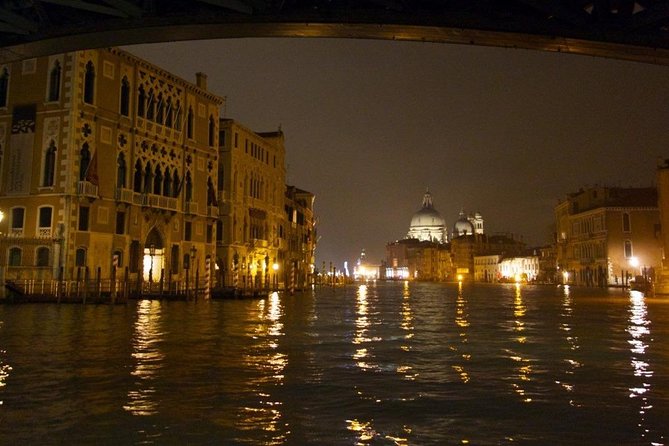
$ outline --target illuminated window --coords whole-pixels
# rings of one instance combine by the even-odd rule
[[[48,100],[50,102],[58,101],[60,96],[61,69],[60,62],[56,60],[49,74]]]
[[[84,82],[84,102],[90,104],[94,103],[95,74],[95,70],[92,61],[89,61],[86,65],[85,71]]]
[[[624,243],[624,257],[629,259],[630,258],[632,257],[632,242],[629,240],[625,240]]]
[[[130,85],[128,80],[126,76],[124,76],[121,82],[120,99],[120,114],[124,116],[129,116],[130,104]]]

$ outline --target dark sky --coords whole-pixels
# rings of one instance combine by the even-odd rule
[[[427,188],[432,192],[435,207],[452,227],[461,209],[481,212],[487,232],[511,232],[533,245],[546,244],[550,237],[554,206],[562,196],[586,185],[643,186],[653,185],[657,157],[669,157],[669,68],[643,64],[562,54],[442,44],[361,40],[305,39],[239,39],[130,46],[126,49],[194,83],[196,71],[206,72],[210,91],[228,98],[224,114],[257,131],[273,131],[281,125],[286,137],[288,182],[315,193],[319,240],[316,261],[354,261],[364,247],[371,262],[384,259],[386,242],[403,238]]]

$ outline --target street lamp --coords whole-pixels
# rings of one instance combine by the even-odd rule
[[[264,259],[264,263],[265,281],[265,287],[268,291],[269,287],[269,258],[268,254],[267,254]]]
[[[277,290],[278,288],[278,272],[279,266],[277,262],[275,257],[274,262],[272,267],[274,271],[274,289]]]

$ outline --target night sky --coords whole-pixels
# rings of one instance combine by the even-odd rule
[[[554,204],[568,193],[588,185],[643,186],[654,184],[657,157],[669,157],[669,67],[554,53],[443,44],[362,40],[304,39],[239,39],[130,46],[125,49],[194,83],[197,70],[207,73],[209,90],[228,99],[222,114],[260,132],[282,128],[286,136],[288,183],[315,193],[318,230],[317,262],[353,262],[364,247],[370,261],[379,262],[385,257],[385,243],[406,237],[413,212],[419,210],[426,187],[432,193],[435,207],[452,227],[460,210],[482,213],[487,233],[510,232],[532,245],[548,244],[552,230]]]

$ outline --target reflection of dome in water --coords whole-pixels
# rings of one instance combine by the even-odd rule
[[[453,237],[457,237],[463,235],[470,235],[474,234],[474,226],[465,214],[463,210],[461,210],[459,215],[459,219],[455,222],[453,232]]]
[[[424,196],[423,201],[422,208],[415,213],[412,218],[409,232],[407,238],[417,239],[421,241],[429,241],[442,243],[446,241],[445,221],[437,210],[433,206],[431,194],[427,191]]]

